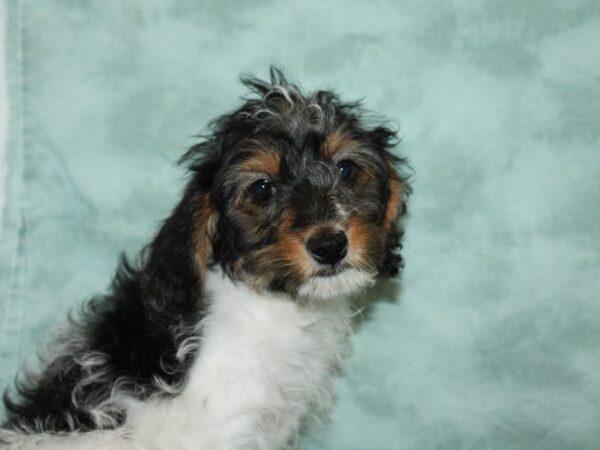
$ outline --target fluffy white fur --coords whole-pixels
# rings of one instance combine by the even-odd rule
[[[332,399],[332,378],[340,361],[345,354],[351,319],[349,304],[344,295],[371,282],[373,278],[355,270],[307,285],[304,294],[309,296],[324,288],[327,294],[319,295],[319,301],[294,302],[282,295],[255,292],[242,283],[234,283],[215,270],[206,275],[206,289],[209,296],[210,310],[200,327],[201,338],[185,345],[199,345],[198,356],[181,391],[176,396],[139,401],[129,398],[114,399],[127,407],[127,423],[117,431],[102,431],[64,436],[14,434],[10,449],[49,449],[74,450],[93,449],[138,450],[271,450],[293,447],[303,423],[330,407]]]
[[[373,285],[376,279],[374,275],[364,271],[360,271],[356,269],[349,269],[337,275],[322,277],[313,277],[306,281],[299,289],[299,296],[313,300],[326,300],[342,296],[343,297],[362,289]]]

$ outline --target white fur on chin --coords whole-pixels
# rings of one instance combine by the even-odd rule
[[[352,268],[334,276],[320,277],[312,277],[300,287],[298,295],[304,298],[321,300],[325,300],[337,297],[344,297],[371,286],[375,283],[375,275],[368,272],[362,271]]]

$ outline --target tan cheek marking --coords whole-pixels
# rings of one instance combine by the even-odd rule
[[[352,217],[349,222],[347,230],[348,238],[350,246],[352,262],[360,264],[366,262],[370,240],[371,238],[372,232],[369,226],[356,217]]]
[[[256,172],[262,172],[274,177],[278,174],[280,165],[280,159],[278,154],[271,152],[266,152],[262,151],[257,153],[241,165],[244,170]]]
[[[308,233],[306,230],[298,232],[292,232],[291,228],[295,218],[295,214],[291,212],[286,211],[283,216],[279,228],[280,230],[276,246],[279,257],[285,261],[289,261],[290,265],[289,269],[304,278],[311,275],[312,269],[308,254],[305,249],[305,243]]]
[[[276,242],[268,247],[263,249],[256,255],[255,264],[259,271],[259,275],[255,276],[251,281],[254,287],[260,290],[266,288],[271,280],[271,274],[284,272],[289,274],[296,278],[305,279],[309,277],[312,273],[312,268],[309,257],[304,248],[305,232],[293,232],[290,230],[295,218],[294,212],[286,211],[278,225],[279,232]]]
[[[323,144],[322,151],[324,156],[329,159],[332,159],[335,153],[343,149],[351,149],[356,147],[357,143],[342,129],[338,129],[327,136]]]
[[[278,246],[278,252],[282,258],[290,262],[293,270],[304,278],[310,276],[312,272],[312,268],[306,252],[303,239],[297,235],[293,234],[280,239]]]

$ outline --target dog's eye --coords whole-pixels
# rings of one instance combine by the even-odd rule
[[[337,169],[341,179],[346,181],[350,180],[357,171],[357,167],[356,164],[349,160],[342,160],[337,165]]]
[[[264,179],[260,179],[252,184],[249,188],[249,194],[252,199],[257,202],[264,202],[271,198],[273,194],[273,186],[270,180]]]

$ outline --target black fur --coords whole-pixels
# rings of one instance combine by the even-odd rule
[[[395,158],[389,151],[395,144],[395,133],[384,126],[369,128],[362,120],[358,103],[342,103],[333,92],[319,91],[306,97],[276,69],[272,69],[270,83],[246,76],[242,81],[254,94],[239,109],[216,120],[204,140],[189,150],[182,160],[190,169],[191,177],[182,199],[140,257],[140,262],[134,268],[124,257],[108,293],[87,303],[82,315],[56,343],[62,347],[60,353],[48,362],[41,376],[17,383],[17,397],[5,392],[4,401],[10,416],[4,427],[51,431],[82,430],[118,426],[125,419],[122,405],[110,401],[113,390],[141,399],[154,395],[176,395],[195,356],[193,351],[177,355],[183,342],[198,336],[197,325],[205,313],[206,299],[202,289],[203,265],[220,265],[229,276],[274,290],[288,292],[293,300],[301,278],[293,273],[282,274],[271,262],[282,234],[305,232],[322,222],[341,220],[336,205],[346,205],[373,235],[366,250],[365,269],[374,270],[381,276],[395,276],[401,267],[401,259],[397,252],[402,234],[396,220],[404,214],[406,197],[410,190],[402,170],[406,161]],[[270,203],[256,204],[244,198],[250,175],[244,173],[243,165],[254,157],[257,147],[273,152],[281,160],[274,197]],[[366,175],[363,183],[337,180],[335,164],[322,155],[328,137],[340,129],[357,149],[351,156]],[[399,185],[401,206],[390,230],[382,230],[391,194],[390,179],[395,172]],[[205,226],[209,215],[214,219],[214,230],[199,237],[198,230]],[[210,239],[204,261],[199,261],[203,238]],[[293,220],[284,231],[287,216],[293,216]]]
[[[197,269],[193,257],[193,211],[190,207],[190,198],[196,189],[192,181],[180,203],[163,225],[152,243],[144,250],[143,263],[139,269],[134,268],[123,258],[108,294],[92,300],[85,305],[81,319],[73,323],[68,335],[62,337],[70,342],[57,358],[51,361],[40,378],[32,384],[30,380],[16,384],[20,399],[16,401],[6,392],[3,399],[11,416],[6,425],[14,428],[25,427],[62,432],[73,428],[87,430],[99,427],[90,414],[90,408],[108,398],[115,383],[120,382],[128,393],[139,398],[144,398],[157,392],[156,377],[175,387],[182,382],[193,355],[177,360],[176,353],[180,343],[195,332],[194,326],[203,315],[204,307]],[[91,374],[82,363],[85,358],[95,354],[102,355],[104,360],[102,366],[89,369],[102,374],[97,380],[83,386],[78,395],[82,400],[80,405],[73,403],[72,393],[76,385]],[[123,418],[119,405],[106,411],[115,420],[106,422],[110,427],[120,424]]]

